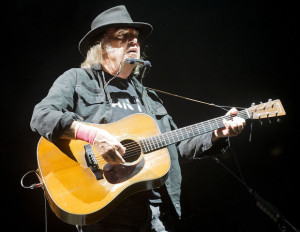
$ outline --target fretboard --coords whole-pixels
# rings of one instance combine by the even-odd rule
[[[224,127],[223,119],[230,120],[232,116],[228,115],[223,116],[195,124],[178,129],[147,138],[140,140],[140,144],[142,149],[144,153],[148,153],[165,147],[172,144],[200,135],[213,131],[220,128]],[[249,116],[247,110],[243,110],[239,112],[238,116],[245,119],[249,119]]]

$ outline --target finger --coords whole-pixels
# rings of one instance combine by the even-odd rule
[[[229,126],[229,122],[227,120],[223,119],[223,123],[225,127],[221,130],[222,137],[223,136],[228,136],[229,132],[229,128],[228,130]]]
[[[116,158],[116,161],[119,163],[124,164],[125,162],[125,161],[120,153],[116,150],[115,149],[115,154],[114,158]]]
[[[238,130],[238,131],[242,131],[243,129],[245,124],[245,120],[241,118],[237,117],[235,117],[234,116],[233,121],[235,124]]]
[[[112,162],[111,158],[107,155],[106,154],[102,154],[103,159],[107,162],[109,163],[113,163]]]
[[[121,153],[119,153],[114,149],[112,150],[110,150],[106,153],[101,156],[106,160],[104,161],[106,161],[111,164],[118,164],[123,163],[121,164],[125,163],[125,161],[120,154]]]
[[[227,115],[229,115],[234,116],[238,114],[238,110],[235,108],[233,108],[229,110],[226,114]]]
[[[227,128],[229,132],[230,136],[231,135],[236,132],[235,131],[235,130],[233,121],[229,120],[231,121],[227,121],[227,126],[228,124]]]
[[[118,152],[122,155],[124,155],[126,151],[126,148],[120,143],[118,143],[115,147]]]
[[[122,156],[119,152],[118,150],[118,146],[116,146],[110,150],[109,151],[108,153],[110,158],[112,162],[116,164],[125,163],[125,161]]]
[[[223,123],[226,128],[230,125],[228,125],[228,120],[224,119],[223,118]]]
[[[228,121],[228,126],[229,136],[233,136],[237,135],[241,132],[238,127],[236,123],[233,121]]]
[[[246,124],[246,120],[242,118],[238,117],[236,117],[236,122],[242,130],[243,130]]]

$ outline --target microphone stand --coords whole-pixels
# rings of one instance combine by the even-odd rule
[[[276,223],[280,232],[287,232],[287,226],[289,226],[293,232],[300,232],[300,230],[299,230],[292,225],[289,221],[287,221],[280,211],[274,206],[270,203],[265,200],[252,189],[234,173],[216,157],[212,157],[213,161],[214,160],[220,165],[236,179],[247,189],[251,196],[255,198],[257,207],[259,208]]]

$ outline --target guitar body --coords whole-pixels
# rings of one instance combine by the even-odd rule
[[[88,166],[85,157],[85,152],[84,145],[89,143],[77,140],[60,140],[54,144],[42,137],[39,142],[37,152],[38,170],[49,204],[56,215],[65,222],[75,225],[84,225],[93,223],[99,220],[109,213],[115,206],[131,194],[141,191],[147,190],[158,187],[164,183],[167,177],[170,166],[170,157],[167,148],[163,148],[146,154],[141,149],[138,154],[123,165],[112,166],[108,166],[101,156],[93,149],[98,161],[99,167],[103,173],[103,178],[97,179],[94,174]],[[130,141],[136,144],[142,139],[160,134],[159,129],[154,120],[150,117],[144,114],[135,114],[117,122],[109,124],[88,124],[106,130],[118,138],[119,142],[126,141]]]

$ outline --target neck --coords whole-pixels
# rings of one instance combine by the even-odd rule
[[[119,77],[125,79],[127,79],[130,75],[135,67],[136,66],[131,64],[125,63],[121,64],[121,66],[119,65],[110,65],[106,63],[102,63],[103,70],[114,76],[117,75],[118,78]],[[118,76],[117,74],[119,72]]]

